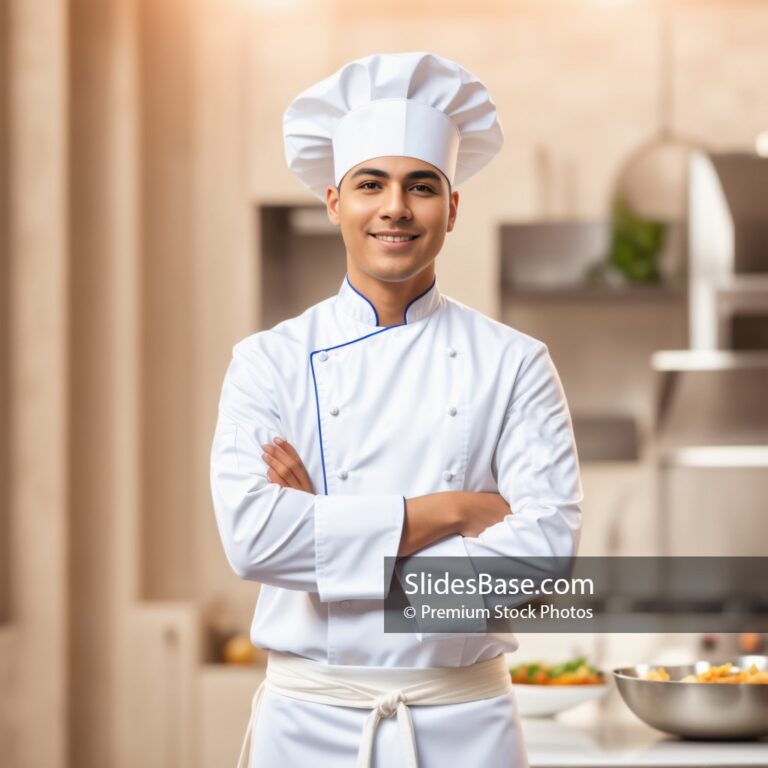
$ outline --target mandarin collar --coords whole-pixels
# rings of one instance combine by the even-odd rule
[[[378,326],[379,322],[376,310],[372,302],[353,286],[346,275],[336,298],[336,304],[347,314],[365,325]],[[433,313],[440,305],[441,295],[435,279],[429,289],[410,301],[404,312],[402,324],[409,324],[424,319]]]

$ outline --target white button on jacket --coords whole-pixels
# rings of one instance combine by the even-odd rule
[[[263,583],[252,626],[252,641],[260,647],[276,649],[332,664],[421,667],[467,665],[517,648],[514,635],[428,636],[384,633],[381,609],[385,588],[384,557],[397,555],[406,498],[446,490],[444,477],[454,490],[500,492],[514,512],[475,539],[454,535],[421,551],[420,555],[520,556],[573,555],[580,526],[581,489],[570,419],[560,384],[545,345],[441,295],[436,284],[407,308],[401,326],[378,327],[374,307],[345,280],[338,294],[268,331],[255,334],[237,344],[224,381],[212,453],[211,482],[218,527],[229,563],[241,577]],[[315,495],[269,483],[260,445],[282,436],[297,449],[314,484]],[[333,418],[336,409],[344,410],[346,418]]]

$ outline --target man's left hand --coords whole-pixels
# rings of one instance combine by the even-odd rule
[[[264,452],[262,457],[268,466],[267,477],[270,481],[283,487],[303,491],[314,494],[312,483],[300,457],[292,445],[282,438],[276,436],[272,442],[261,446]]]

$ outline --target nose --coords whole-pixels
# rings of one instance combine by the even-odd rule
[[[387,187],[381,201],[380,214],[380,218],[395,221],[411,218],[411,213],[407,203],[405,193],[401,185],[394,183],[390,183]]]

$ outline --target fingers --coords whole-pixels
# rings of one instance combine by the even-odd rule
[[[313,493],[313,488],[307,472],[297,453],[290,444],[280,438],[275,438],[274,442],[262,446],[264,453],[262,457],[269,468],[267,474],[268,479],[272,482],[276,482],[280,486]]]
[[[285,481],[272,469],[268,467],[267,473],[267,477],[269,481],[278,485],[281,487],[285,488],[289,487]]]
[[[262,457],[265,462],[272,471],[280,477],[286,487],[297,489],[301,489],[301,483],[298,476],[293,471],[292,462],[289,458],[286,453],[273,444],[267,444],[262,447],[265,453]]]
[[[299,455],[295,449],[290,443],[277,436],[274,441],[280,451],[281,449],[287,456],[294,475],[298,478],[302,485],[303,489],[313,493],[312,483]]]

